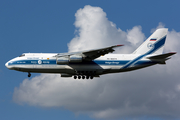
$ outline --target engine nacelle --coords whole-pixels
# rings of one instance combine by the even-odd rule
[[[68,64],[69,62],[69,57],[59,57],[56,59],[56,63],[59,64]]]
[[[76,63],[82,62],[83,58],[81,55],[70,55],[72,56],[67,56],[57,57],[56,59],[56,63],[59,64],[63,64]]]
[[[82,56],[78,55],[71,55],[69,58],[69,62],[71,63],[75,63],[82,62],[82,58],[83,60]]]

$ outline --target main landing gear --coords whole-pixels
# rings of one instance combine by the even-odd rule
[[[75,74],[74,79],[78,79],[76,78],[81,79],[81,78],[84,79],[86,78],[87,79],[91,78],[89,79],[93,79],[93,76],[88,76],[84,75],[80,76],[82,75],[76,75]]]
[[[31,73],[29,71],[28,73],[28,77],[31,77]]]
[[[96,71],[76,71],[76,75],[74,75],[74,79],[93,79],[96,74]]]

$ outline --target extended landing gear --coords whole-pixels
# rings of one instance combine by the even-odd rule
[[[78,75],[76,76],[75,74],[74,79],[78,79],[76,78],[81,79],[81,78],[84,79],[86,78],[87,79],[91,78],[89,79],[93,79],[93,76],[88,76],[82,75],[84,76]]]
[[[74,79],[93,79],[94,77],[95,75],[96,77],[96,71],[76,71],[76,75],[74,75]]]
[[[31,77],[31,73],[29,71],[28,73],[28,77]]]

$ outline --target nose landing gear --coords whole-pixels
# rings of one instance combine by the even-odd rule
[[[28,77],[31,77],[31,73],[29,71],[28,73]]]

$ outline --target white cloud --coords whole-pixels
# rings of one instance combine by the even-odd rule
[[[141,28],[140,26],[136,26],[126,32],[121,30],[120,28],[116,28],[116,25],[112,22],[107,19],[106,14],[100,7],[93,7],[88,5],[83,8],[84,9],[79,9],[75,15],[76,16],[75,27],[77,28],[76,31],[77,35],[71,41],[68,45],[69,49],[70,52],[74,51],[78,51],[90,49],[97,48],[105,47],[113,45],[123,44],[126,46],[121,48],[120,47],[120,52],[123,53],[131,52],[143,41],[145,37],[143,33],[141,32]]]
[[[159,22],[158,26],[155,28],[151,29],[151,33],[155,32],[156,30],[160,28],[164,28],[166,26],[161,22]]]
[[[105,75],[100,78],[96,78],[92,80],[75,80],[71,78],[60,78],[60,75],[46,74],[42,74],[31,79],[26,79],[19,85],[21,86],[15,88],[13,96],[13,100],[18,103],[44,107],[62,107],[72,111],[75,113],[83,113],[88,114],[96,118],[112,119],[113,118],[140,118],[144,116],[164,118],[180,118],[180,89],[179,74],[180,68],[176,65],[180,64],[180,58],[178,54],[170,59],[165,66],[161,65],[158,65],[131,72]],[[100,7],[93,7],[88,5],[81,9],[79,9],[75,15],[76,17],[75,25],[76,29],[76,35],[68,45],[69,47],[69,51],[76,51],[101,47],[117,44],[124,44],[125,46],[116,50],[120,53],[130,53],[142,43],[145,38],[144,34],[142,32],[141,26],[134,26],[131,30],[123,31],[119,28],[117,28],[115,24],[107,19],[106,14]],[[180,33],[173,30],[168,33],[167,42],[165,47],[165,51],[175,51],[180,52],[179,45]]]

